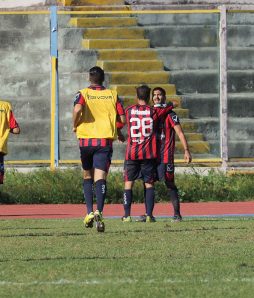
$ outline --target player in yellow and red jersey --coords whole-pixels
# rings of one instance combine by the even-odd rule
[[[106,193],[106,179],[111,161],[112,153],[112,143],[118,137],[122,141],[122,137],[120,130],[123,126],[125,122],[124,109],[119,99],[116,91],[107,89],[102,85],[104,80],[104,71],[99,67],[95,66],[89,70],[89,78],[91,85],[87,88],[80,90],[77,94],[74,102],[73,117],[73,130],[76,134],[79,141],[80,152],[83,171],[83,183],[84,195],[87,208],[87,214],[84,221],[86,227],[92,227],[95,219],[98,232],[104,232],[104,225],[102,215]],[[97,210],[93,213],[93,188],[97,201]]]
[[[10,132],[14,134],[18,134],[20,133],[20,129],[18,124],[13,114],[11,105],[9,102],[3,101],[0,100],[0,184],[3,184],[4,178],[4,156],[8,153],[7,146],[9,134]]]

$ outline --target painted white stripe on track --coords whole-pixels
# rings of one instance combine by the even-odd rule
[[[38,281],[24,282],[0,281],[0,286],[25,286],[48,285],[81,285],[79,286],[91,285],[115,284],[115,285],[128,283],[129,284],[134,284],[142,282],[147,284],[160,283],[168,284],[181,283],[189,283],[187,282],[196,283],[204,283],[223,282],[228,283],[235,282],[254,283],[254,278],[226,278],[224,279],[219,280],[213,279],[198,279],[194,281],[186,280],[169,279],[161,280],[154,280],[156,279],[148,280],[144,281],[131,279],[117,280],[114,281],[110,280],[86,280],[82,281],[68,280],[62,279],[54,281]]]

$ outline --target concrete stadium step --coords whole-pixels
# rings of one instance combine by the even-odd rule
[[[185,132],[185,135],[187,139],[188,142],[193,141],[203,141],[204,137],[203,139],[203,134],[201,133],[192,132],[191,134],[191,132],[187,132],[186,134]],[[180,141],[179,140],[179,139],[177,135],[176,136],[176,140]],[[175,110],[177,113],[177,114],[179,113]]]
[[[158,53],[159,58],[163,60],[166,69],[175,70],[180,70],[187,69],[185,71],[199,69],[197,70],[208,69],[214,69],[218,67],[219,63],[219,59],[218,54],[219,48],[213,47],[157,47],[156,49]]]
[[[105,5],[123,5],[125,1],[123,0],[57,0],[65,6],[82,6],[82,5],[86,6],[93,5],[91,6],[98,5],[96,6]]]
[[[177,90],[179,94],[194,93],[213,93],[218,92],[218,83],[219,75],[218,70],[189,70],[187,73],[184,69],[180,71],[171,71],[171,82],[177,85]],[[254,83],[254,70],[228,70],[228,91],[237,93],[242,92],[252,92]]]
[[[182,101],[183,106],[189,109],[191,118],[210,117],[219,117],[219,94],[199,94],[187,94],[181,95]],[[253,93],[228,93],[228,113],[229,117],[254,117],[254,106]]]
[[[254,37],[253,39],[254,33],[254,26],[252,25],[242,25],[240,26],[238,24],[234,25],[228,26],[227,32],[228,44],[229,47],[253,47],[254,45]]]
[[[167,14],[169,13],[161,14],[152,13],[148,15],[146,14],[141,14],[137,15],[139,24],[143,26],[156,25],[171,25],[175,26],[184,25],[198,25],[202,26],[213,25],[217,25],[219,22],[219,14],[201,14],[203,13],[197,14]],[[236,13],[232,14],[228,13],[227,16],[227,24],[232,25],[234,24],[238,26],[249,24],[254,24],[254,21],[252,13],[247,14],[247,13],[238,14]]]
[[[253,92],[254,80],[254,69],[250,69],[252,70],[232,70],[228,71],[228,92],[237,92],[235,93],[242,92]]]
[[[251,140],[247,140],[243,142],[235,141],[229,141],[229,156],[233,158],[234,157],[239,157],[239,151],[241,155],[240,157],[251,157],[253,156],[254,148],[254,142]]]
[[[84,31],[84,33],[83,37],[86,39],[117,39],[120,37],[123,39],[140,39],[144,38],[144,29],[139,27],[133,28],[129,27],[125,27],[123,28],[89,28]]]
[[[111,85],[118,84],[167,84],[169,81],[169,76],[170,76],[169,72],[163,71],[151,71],[147,72],[108,72],[110,80]]]
[[[136,104],[136,98],[135,93],[134,95],[128,96],[123,96],[119,95],[120,97],[123,101],[124,106],[126,107],[130,105]],[[170,95],[168,96],[167,97],[167,102],[172,102],[172,101],[176,103],[177,104],[177,108],[182,108],[181,99],[182,98],[176,95]],[[182,110],[186,110],[190,111],[188,109],[184,109]],[[149,85],[150,87],[152,86],[150,85]]]
[[[145,48],[149,47],[149,40],[147,39],[83,39],[82,44],[83,47],[87,49],[105,49],[124,48],[122,49],[129,48]]]
[[[248,158],[252,156],[253,156],[254,145],[253,141],[249,140],[247,141],[242,142],[236,141],[229,141],[228,144],[228,153],[231,159],[232,158]],[[220,146],[219,142],[215,140],[216,141],[209,141],[210,146],[211,148],[211,152],[216,152],[217,155],[219,155],[219,149],[218,149]]]
[[[69,26],[80,27],[88,28],[89,27],[93,28],[100,27],[122,27],[137,26],[137,19],[133,17],[101,17],[101,16],[96,18],[90,17],[77,18],[72,17],[69,22]]]
[[[216,117],[201,117],[203,118],[191,119],[191,124],[197,133],[203,133],[204,136],[206,141],[210,142],[212,140],[219,140],[220,138],[220,128],[219,119]]]
[[[167,46],[174,47],[213,47],[217,46],[218,42],[218,37],[217,26],[191,26],[193,25],[185,26],[174,26],[176,25],[168,26],[162,26],[159,25],[155,26],[145,26],[145,38],[150,39],[152,47],[169,47]]]
[[[178,94],[195,93],[214,93],[218,91],[218,85],[219,75],[218,70],[189,70],[187,73],[184,69],[179,71],[170,71],[171,77],[170,83],[176,84]]]
[[[157,25],[155,26],[145,26],[145,37],[151,40],[151,47],[156,47],[216,47],[219,39],[218,34],[218,25],[206,26],[195,26],[197,25],[181,26],[170,25],[164,26]],[[254,37],[254,26],[246,25],[239,26],[237,25],[233,25],[228,27],[227,31],[228,45],[230,47],[249,47],[253,46],[254,42],[253,35]]]
[[[158,71],[163,70],[163,65],[162,61],[156,60],[144,60],[118,61],[111,61],[97,60],[97,65],[104,69],[106,71],[148,71],[146,70],[153,71]]]
[[[205,153],[209,153],[210,151],[210,147],[208,142],[204,141],[191,141],[191,139],[188,143],[190,150],[190,152],[196,154]],[[183,148],[181,143],[178,141],[176,141],[176,153],[178,153],[183,152]]]
[[[254,119],[254,99],[253,92],[249,93],[230,93],[228,96],[228,109],[229,117],[241,117],[243,118],[248,117],[253,117]]]
[[[72,6],[71,9],[73,11],[90,11],[88,12],[95,11],[127,11],[131,10],[130,6],[128,5],[100,5],[96,6],[92,5],[90,6]],[[76,15],[74,14],[72,15],[76,17],[78,15]],[[82,15],[83,17],[83,14]]]
[[[139,84],[135,82],[134,84],[128,84],[130,85],[124,84],[113,85],[112,81],[109,87],[117,91],[117,92],[120,96],[124,96],[135,97],[136,95],[136,86],[137,88]],[[167,97],[175,95],[176,93],[175,85],[171,84],[162,84],[158,85],[165,89],[166,93],[167,93]],[[159,86],[157,85],[159,84],[151,84],[150,82],[149,87],[152,89]]]
[[[184,26],[195,25],[204,26],[213,25],[217,25],[217,24],[219,20],[219,16],[215,14],[181,14],[170,14],[165,12],[165,14],[160,14],[152,13],[148,15],[149,14],[140,14],[137,16],[138,20],[138,23],[143,26],[164,25],[180,26],[180,25]]]
[[[177,70],[186,69],[190,70],[199,69],[199,70],[206,69],[214,69],[219,67],[219,53],[218,55],[219,47],[174,47],[161,47],[156,49],[158,52],[158,56],[162,59],[166,68],[172,70]],[[254,68],[253,67],[254,61],[253,48],[247,47],[228,47],[228,70],[250,69]]]
[[[113,56],[115,61],[116,60],[132,60],[135,56],[135,59],[142,60],[154,60],[158,58],[157,51],[153,49],[149,48],[145,49],[99,49],[98,52],[98,58],[101,60],[111,60]]]
[[[182,119],[181,121],[181,125],[185,133],[192,132],[197,132],[202,133],[201,131],[197,131],[197,122],[196,124],[193,120],[187,119]]]

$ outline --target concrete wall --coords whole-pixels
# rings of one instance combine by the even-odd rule
[[[21,135],[15,138],[11,136],[9,146],[9,159],[49,159],[50,145],[50,58],[49,47],[50,41],[49,16],[29,15],[0,15],[0,65],[1,69],[0,82],[0,98],[11,101],[22,130]],[[188,15],[183,16],[163,15],[138,16],[139,26],[144,27],[146,37],[150,39],[152,47],[156,48],[160,57],[163,61],[166,69],[170,70],[171,76],[170,82],[175,83],[178,93],[182,95],[183,106],[190,109],[190,116],[197,126],[197,130],[203,133],[211,145],[212,154],[219,155],[219,121],[218,68],[219,64],[218,53],[218,18],[214,15]],[[254,26],[253,15],[229,15],[229,27],[228,31],[229,43],[228,53],[229,57],[229,110],[230,114],[229,127],[230,152],[231,156],[253,157],[254,114],[253,97],[254,75],[253,66]],[[78,90],[87,86],[87,71],[97,63],[97,51],[82,49],[81,42],[84,29],[71,28],[67,25],[69,17],[65,16],[59,16],[59,65],[60,111],[60,154],[62,159],[79,159],[76,137],[72,132],[71,117],[74,96]],[[116,151],[114,156],[115,160],[122,157],[121,153]]]

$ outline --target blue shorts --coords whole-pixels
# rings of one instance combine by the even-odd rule
[[[156,177],[158,181],[162,181],[174,183],[174,164],[170,163],[167,164],[163,163],[159,163],[161,164],[157,164],[157,175]]]
[[[4,176],[4,154],[0,152],[0,184],[3,184]]]
[[[113,151],[111,146],[107,146],[103,147],[99,146],[87,146],[83,147],[80,147],[80,154],[82,165],[83,170],[91,170],[92,168],[99,169],[106,172],[107,173],[109,169],[111,162],[112,155]]]
[[[127,181],[134,181],[138,179],[142,179],[145,183],[154,183],[156,174],[156,160],[154,159],[147,159],[145,160],[126,160],[124,166],[124,180]]]

